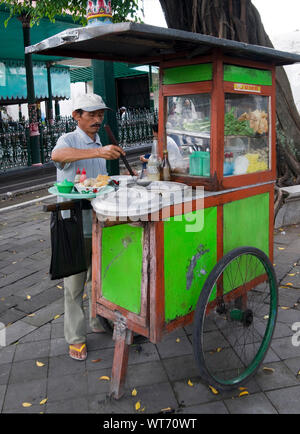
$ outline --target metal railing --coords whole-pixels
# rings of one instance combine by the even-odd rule
[[[31,157],[29,141],[29,126],[28,121],[20,122],[8,122],[0,121],[0,174],[12,168],[31,166]],[[152,131],[151,126],[153,122],[157,122],[158,118],[157,111],[146,109],[129,109],[123,117],[118,112],[116,116],[119,140],[124,149],[133,151],[151,144],[152,138]],[[63,134],[74,130],[77,124],[72,117],[60,117],[51,123],[47,121],[39,122],[41,161],[43,164],[49,162],[51,158],[51,153],[59,137]]]

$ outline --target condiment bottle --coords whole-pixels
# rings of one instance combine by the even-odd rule
[[[163,152],[163,159],[161,167],[162,167],[162,180],[165,181],[170,181],[171,177],[171,168],[168,157],[168,152],[169,151],[165,150]]]
[[[83,183],[86,178],[87,178],[85,169],[83,168],[80,178],[80,183]]]
[[[161,161],[157,153],[157,141],[155,140],[154,139],[153,143],[151,155],[148,161],[148,167],[147,165],[148,174],[148,178],[152,181],[159,181],[160,179],[160,171]]]
[[[80,182],[81,173],[79,168],[77,168],[76,174],[74,180],[74,182],[75,184]]]

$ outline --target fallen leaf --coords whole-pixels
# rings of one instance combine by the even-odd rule
[[[26,316],[31,317],[35,316],[35,313],[33,313],[29,314]]]
[[[297,274],[295,273],[290,273],[287,275],[291,276],[295,276]]]
[[[189,386],[193,387],[194,385],[190,379],[189,379],[187,383]]]
[[[87,294],[83,294],[82,300],[83,299],[87,298]]]
[[[222,348],[220,347],[218,347],[216,351],[219,353],[221,350],[222,352]]]
[[[13,263],[12,261],[12,264],[16,264],[17,262],[18,261],[14,261]]]
[[[180,342],[180,338],[177,338],[176,341],[178,344]]]
[[[272,373],[276,370],[274,368],[266,367],[267,366],[263,367],[263,371]]]
[[[209,387],[213,394],[217,395],[218,394],[219,394],[218,390],[213,387],[214,386],[209,385]]]
[[[297,375],[300,375],[300,369],[297,373]]]
[[[28,295],[27,294],[26,299],[30,300],[32,298],[30,297],[32,296]]]
[[[290,286],[293,286],[293,284],[289,282],[284,285]]]
[[[278,247],[278,250],[285,250],[285,248],[283,247]]]
[[[132,396],[136,396],[138,392],[136,392],[138,391],[134,388],[131,393]]]
[[[24,407],[30,407],[33,405],[31,403],[27,402],[23,402],[22,405]]]
[[[61,315],[56,315],[56,317],[55,315],[53,319],[55,320],[59,318],[60,316]]]
[[[246,390],[247,390],[246,387],[239,387],[238,389],[241,391]]]
[[[95,359],[90,362],[94,363],[97,363],[101,361],[103,359],[99,358],[97,359]]]
[[[159,411],[163,412],[168,412],[172,410],[172,408],[170,407],[166,407],[168,408],[164,408]]]
[[[57,284],[57,288],[62,289],[63,289],[62,286],[58,285]]]
[[[48,398],[46,398],[40,401],[40,405],[43,405],[47,402]]]
[[[286,310],[290,309],[290,307],[282,306],[281,308],[282,310]]]
[[[137,410],[139,410],[141,406],[140,401],[138,401],[137,403],[136,401],[135,408]]]
[[[269,315],[266,315],[262,318],[267,319],[269,318]]]
[[[41,367],[46,365],[42,362],[38,361],[36,361],[36,366]]]
[[[239,397],[246,396],[244,395],[249,395],[249,392],[246,390],[242,391],[239,395]]]
[[[110,377],[106,376],[102,376],[98,379],[103,380],[109,381],[110,379]]]

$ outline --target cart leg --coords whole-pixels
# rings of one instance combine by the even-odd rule
[[[115,340],[115,346],[113,363],[111,379],[110,396],[116,399],[120,399],[123,394],[123,387],[125,382],[128,364],[129,348],[133,340],[133,334],[131,330],[127,329],[126,318],[119,314],[114,325],[114,329],[113,340]]]

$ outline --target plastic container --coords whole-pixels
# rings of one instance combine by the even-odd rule
[[[189,159],[190,163],[189,171],[190,175],[202,176],[209,177],[210,175],[210,153],[208,152],[196,151],[191,154],[190,155]]]
[[[69,181],[66,178],[65,180],[59,183],[54,184],[56,187],[58,191],[58,192],[63,193],[71,193],[72,190],[74,186],[74,183]]]

